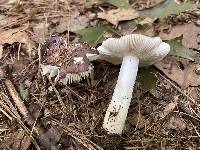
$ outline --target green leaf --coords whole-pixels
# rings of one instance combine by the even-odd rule
[[[129,3],[129,0],[99,0],[104,3],[109,3],[119,8],[130,9],[131,7]]]
[[[98,44],[105,40],[104,34],[110,30],[110,27],[106,25],[102,25],[100,26],[94,27],[90,27],[80,30],[75,33],[77,33],[81,36],[81,40],[82,42],[86,42],[88,44],[93,47],[97,46]]]
[[[156,6],[152,8],[144,10],[145,11],[141,11],[140,16],[147,17],[157,18],[162,19],[172,14],[177,14],[185,11],[190,9],[194,9],[198,7],[200,7],[200,4],[194,4],[190,2],[187,2],[182,4],[178,4],[173,1],[175,0],[167,0],[167,1]]]
[[[145,91],[148,91],[154,88],[156,85],[157,78],[155,77],[156,69],[152,66],[148,66],[150,67],[140,68],[138,73],[139,79],[138,79],[142,86]]]
[[[171,49],[169,54],[175,56],[177,56],[185,58],[190,59],[200,64],[200,55],[191,50],[186,48],[181,44],[182,42],[182,37],[177,37],[179,38],[176,38],[172,40],[167,41],[168,44],[170,44],[170,49]]]
[[[23,84],[20,84],[18,87],[19,92],[22,99],[23,100],[27,100],[29,97],[29,93],[27,89],[25,88]]]

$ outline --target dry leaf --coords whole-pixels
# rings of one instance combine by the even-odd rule
[[[145,0],[129,0],[129,2],[131,5],[131,6],[140,10],[142,10],[146,8],[150,8],[155,6],[165,1],[166,0],[147,0],[149,1]]]
[[[134,33],[138,34],[142,34],[147,36],[151,36],[151,37],[155,36],[154,26],[153,23],[155,20],[156,19],[152,19],[147,17],[145,18],[138,23],[138,28]]]
[[[164,110],[164,112],[172,112],[175,108],[177,104],[173,102],[172,102],[167,105],[166,106]]]
[[[160,35],[161,39],[164,40],[170,40],[183,35],[182,44],[187,48],[193,48],[199,50],[200,50],[200,45],[198,44],[200,41],[199,37],[200,33],[200,27],[197,26],[192,23],[188,23],[190,24],[180,25],[179,25],[172,27],[172,28],[169,34],[168,34],[161,32]]]
[[[180,117],[178,116],[174,117],[176,116],[171,116],[170,118],[164,126],[165,127],[169,129],[178,129],[182,130],[182,131],[186,129],[186,124],[182,121]]]
[[[80,12],[76,11],[72,16],[68,17],[64,17],[60,19],[59,24],[56,28],[56,32],[61,33],[62,33],[68,30],[72,32],[75,32],[82,29],[86,28],[89,24],[89,21],[95,16],[89,15],[91,14],[85,15],[80,15]]]
[[[16,42],[23,43],[27,46],[27,52],[29,55],[30,56],[31,56],[32,50],[33,48],[34,50],[35,46],[33,42],[34,41],[31,41],[29,37],[25,31],[24,32],[23,28],[14,28],[16,29],[11,29],[0,32],[0,37],[4,37],[2,38],[0,38],[0,45],[7,44],[5,43],[10,44],[12,44]]]
[[[9,6],[10,7],[14,4],[18,2],[18,0],[1,0],[0,3],[0,5],[4,5],[4,7],[8,7]]]
[[[48,27],[49,25],[45,23],[39,23],[38,25],[33,27],[33,31],[34,35],[33,34],[32,38],[36,43],[40,43],[43,44],[47,39],[48,31]]]
[[[37,71],[35,63],[33,64],[27,69],[29,63],[30,65],[30,58],[32,51],[35,47],[34,43],[29,38],[26,32],[23,29],[25,28],[16,28],[14,29],[6,30],[0,33],[0,37],[5,37],[0,39],[0,47],[3,47],[2,58],[0,61],[1,65],[2,72],[3,72],[1,76],[6,77],[12,78],[16,81],[22,81],[26,79],[27,78],[32,78],[35,74],[36,70]],[[19,43],[23,43],[24,44],[19,44]],[[26,71],[24,70],[26,67]]]
[[[189,92],[190,90],[189,94],[192,98],[196,100],[200,99],[200,89],[197,87],[189,87],[188,90]]]
[[[140,114],[132,114],[134,115],[130,115],[128,118],[128,120],[130,123],[131,124],[134,126],[137,126],[138,129],[142,129],[143,128],[150,123],[150,121],[145,119],[145,118],[142,114],[138,115]]]
[[[150,0],[149,3],[150,3],[149,7],[153,7],[165,1],[166,0]]]
[[[164,110],[160,113],[159,112],[159,117],[163,118],[173,111],[176,107],[177,103],[176,102],[172,102],[166,105]]]
[[[144,25],[152,25],[155,20],[156,19],[154,19],[147,17],[145,18],[138,22],[140,23],[137,24]]]
[[[16,17],[8,17],[5,15],[1,15],[0,13],[0,27],[8,26],[14,22],[16,22],[18,18],[19,17],[14,16]]]
[[[60,0],[58,1],[62,2],[67,6],[69,6],[70,2],[69,0]]]
[[[184,59],[182,58],[170,57],[166,57],[166,58],[159,62],[154,65],[159,69],[169,78],[175,82],[182,88],[186,88],[189,86],[196,86],[200,85],[200,76],[198,72],[195,70],[200,66],[199,64],[189,63],[189,60]]]
[[[31,138],[29,136],[25,135],[25,131],[21,130],[22,131],[18,130],[20,131],[15,132],[12,138],[8,141],[8,145],[10,145],[10,148],[13,150],[27,150],[29,147],[31,143]]]
[[[113,9],[111,10],[98,13],[98,18],[104,19],[116,26],[117,26],[120,21],[131,20],[136,18],[140,15],[139,14],[136,10],[132,9],[125,9],[119,8],[117,9]]]

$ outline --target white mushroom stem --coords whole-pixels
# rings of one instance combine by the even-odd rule
[[[109,133],[120,134],[122,133],[126,119],[128,111],[132,97],[133,88],[134,86],[137,74],[139,62],[139,60],[137,57],[133,56],[124,56],[123,59],[121,67],[116,86],[114,90],[113,96],[105,115],[104,119],[103,128],[109,132]]]

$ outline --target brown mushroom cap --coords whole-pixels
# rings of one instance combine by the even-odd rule
[[[70,44],[66,46],[65,42],[61,37],[55,36],[54,37],[50,37],[50,38],[43,47],[42,50],[43,55],[42,58],[42,65],[43,75],[50,74],[49,76],[50,78],[57,75],[61,80],[63,82],[67,84],[67,83],[71,83],[75,81],[79,82],[82,78],[89,77],[93,69],[93,66],[90,61],[87,57],[86,54],[90,53],[92,54],[96,53],[94,49],[90,49],[87,45],[82,43]],[[51,69],[49,70],[47,69],[43,66],[45,66]],[[56,67],[51,67],[51,66],[55,66]]]

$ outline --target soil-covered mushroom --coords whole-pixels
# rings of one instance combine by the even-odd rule
[[[121,67],[116,86],[114,90],[113,96],[105,115],[104,120],[103,127],[110,133],[121,134],[124,127],[125,122],[127,115],[129,106],[131,101],[133,89],[135,82],[137,74],[139,62],[142,65],[150,65],[162,59],[167,55],[170,50],[169,44],[165,43],[158,37],[148,37],[143,35],[137,34],[130,34],[132,35],[127,35],[120,38],[110,38],[103,42],[102,45],[97,48],[99,55],[94,55],[97,59],[101,59],[106,60],[112,63],[117,64],[122,63]]]
[[[58,79],[65,84],[74,82],[78,82],[82,79],[90,76],[93,70],[93,66],[90,61],[87,57],[86,54],[91,54],[95,53],[95,50],[90,48],[85,44],[81,43],[76,43],[67,45],[63,38],[57,36],[53,36],[49,38],[49,39],[44,45],[41,52],[42,58],[42,62],[41,67],[42,71],[42,75],[47,75],[49,78],[56,77],[55,79],[58,80]]]

